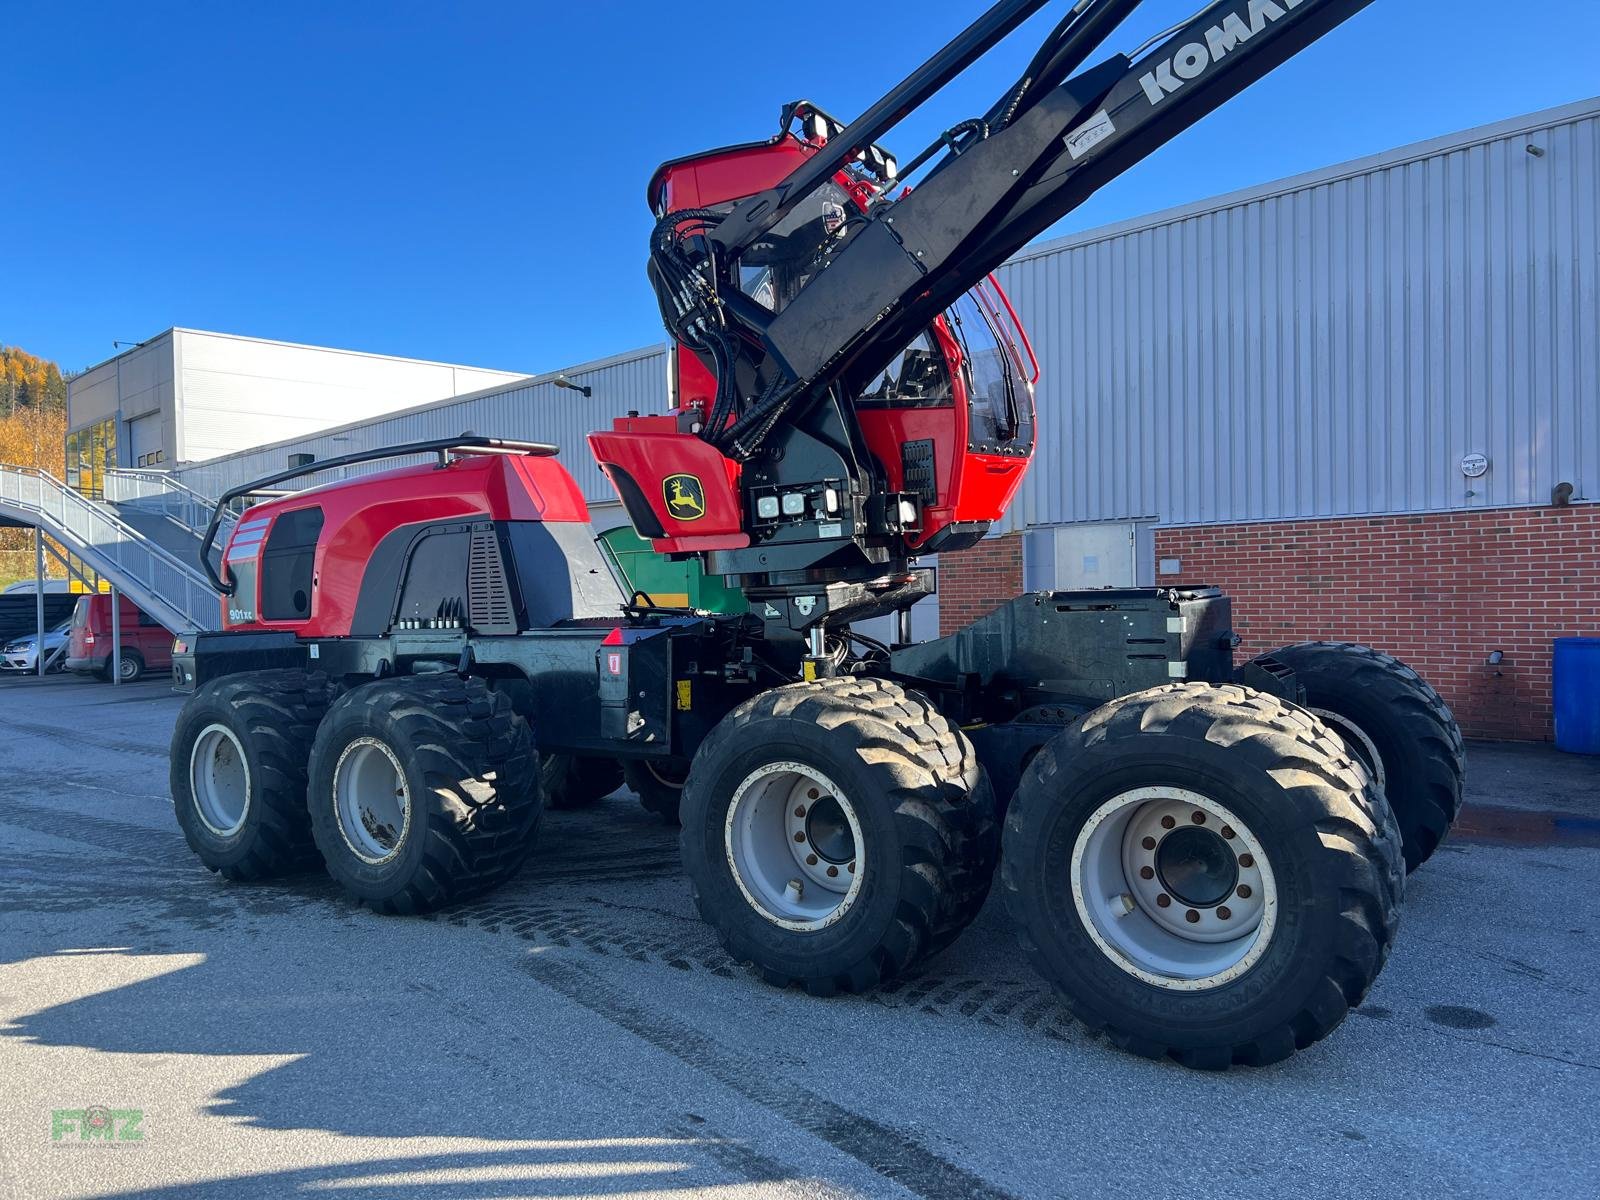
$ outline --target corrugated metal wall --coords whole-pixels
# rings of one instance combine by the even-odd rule
[[[176,472],[187,485],[208,496],[286,468],[290,453],[310,453],[320,460],[392,444],[454,436],[468,431],[511,439],[554,442],[563,448],[561,458],[591,500],[614,500],[614,495],[590,456],[583,435],[630,411],[661,411],[667,395],[666,358],[663,347],[651,347],[564,371],[570,381],[593,388],[592,399],[554,385],[550,376],[426,406],[193,465]],[[391,460],[307,478],[304,487],[401,465],[401,460]]]
[[[1547,503],[1553,484],[1571,481],[1579,497],[1600,499],[1600,101],[1589,101],[1051,243],[1025,253],[999,272],[1037,343],[1044,375],[1039,394],[1041,447],[1008,527],[1145,518],[1187,524]],[[565,461],[592,500],[613,500],[582,439],[628,409],[659,411],[666,397],[664,351],[657,346],[566,372],[596,390],[589,402],[542,379],[196,465],[181,474],[206,495],[282,468],[293,451],[325,458],[383,444],[474,431],[562,444]],[[1465,479],[1460,460],[1468,453],[1486,454],[1492,466],[1480,480]]]
[[[1007,265],[999,274],[1032,332],[1041,360],[1041,451],[1011,521],[1014,526],[1150,516],[1169,524],[1471,508],[1548,502],[1553,484],[1572,481],[1581,497],[1600,498],[1600,102],[1591,101],[1047,245]],[[1462,476],[1461,458],[1486,453],[1492,467],[1477,481]]]

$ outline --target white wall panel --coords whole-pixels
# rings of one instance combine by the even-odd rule
[[[520,374],[178,329],[179,395],[178,458],[198,461],[519,379]]]
[[[185,467],[179,472],[185,483],[206,495],[218,495],[229,488],[286,468],[289,454],[311,453],[321,460],[388,445],[455,436],[467,432],[519,440],[553,442],[561,447],[561,458],[590,500],[614,500],[614,495],[590,456],[584,436],[630,411],[662,411],[666,405],[666,356],[663,347],[653,347],[561,371],[569,381],[593,388],[593,398],[553,385],[554,374],[337,428]],[[309,477],[304,487],[394,467],[397,459]]]

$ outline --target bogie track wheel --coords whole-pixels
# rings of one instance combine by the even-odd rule
[[[186,702],[175,725],[170,754],[170,788],[177,820],[192,851],[208,868],[236,881],[263,879],[308,867],[318,861],[308,818],[306,763],[316,730],[333,697],[327,676],[296,670],[270,670],[232,674],[202,685]]]
[[[1078,1019],[1135,1053],[1212,1069],[1276,1062],[1326,1036],[1366,994],[1393,944],[1404,880],[1398,832],[1386,803],[1328,728],[1300,708],[1242,687],[1178,684],[1123,697],[1085,715],[1044,747],[1026,773],[1007,815],[1002,872],[1004,890],[1026,951]]]
[[[688,772],[687,764],[676,760],[628,759],[621,764],[623,778],[629,788],[635,792],[643,809],[658,816],[668,825],[679,824],[683,793]]]
[[[383,913],[418,913],[490,890],[515,875],[533,848],[543,813],[537,758],[528,724],[514,713],[505,694],[488,690],[480,680],[448,674],[385,679],[350,690],[331,707],[318,732],[310,760],[309,801],[313,832],[331,875],[350,896]]]
[[[982,834],[993,822],[993,795],[969,742],[926,698],[879,679],[841,678],[791,685],[762,694],[731,712],[708,737],[695,758],[684,794],[681,852],[699,910],[734,958],[750,964],[776,986],[799,985],[815,994],[863,990],[887,979],[950,941],[976,914],[994,869],[995,840]]]
[[[1397,659],[1355,643],[1315,642],[1286,646],[1268,656],[1292,668],[1306,692],[1306,706],[1339,735],[1352,755],[1366,767],[1389,801],[1401,833],[1407,871],[1413,871],[1434,854],[1460,813],[1465,779],[1464,741],[1452,713],[1438,693],[1415,671]]]

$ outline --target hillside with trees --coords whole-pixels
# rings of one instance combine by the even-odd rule
[[[66,382],[57,364],[33,355],[17,347],[0,346],[0,463],[43,469],[59,479],[64,477],[64,455]],[[0,529],[0,587],[19,579],[32,578],[34,568],[31,530],[23,529]],[[49,574],[61,575],[58,566]]]

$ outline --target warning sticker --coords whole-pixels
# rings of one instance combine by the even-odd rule
[[[1099,144],[1114,134],[1116,130],[1111,118],[1105,110],[1101,110],[1086,123],[1067,135],[1065,142],[1073,160],[1078,160]]]

